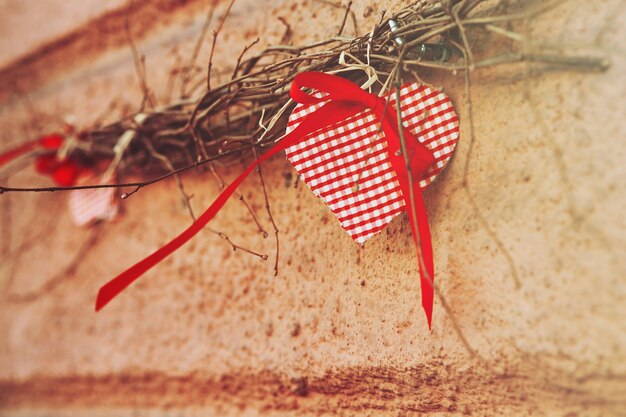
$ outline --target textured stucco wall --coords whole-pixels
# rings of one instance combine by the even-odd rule
[[[452,164],[425,195],[432,230],[438,284],[456,322],[476,355],[470,356],[438,298],[432,332],[428,332],[419,303],[419,285],[407,216],[398,216],[384,232],[360,249],[341,229],[328,210],[303,184],[293,187],[294,172],[282,156],[271,161],[264,170],[281,243],[279,276],[273,277],[273,238],[262,239],[242,204],[233,199],[211,225],[242,245],[271,256],[267,262],[231,248],[207,231],[153,270],[100,314],[93,314],[93,299],[100,284],[167,241],[190,222],[173,181],[148,187],[123,202],[123,218],[95,229],[79,229],[70,224],[63,194],[1,195],[0,332],[0,414],[13,415],[267,415],[500,415],[617,416],[626,409],[625,240],[624,194],[626,128],[623,122],[626,86],[625,6],[621,0],[572,1],[535,20],[529,33],[534,39],[610,56],[612,67],[602,74],[553,71],[525,75],[523,66],[476,71],[471,78],[476,137],[465,184],[463,179],[470,147],[469,116],[462,75],[426,71],[420,76],[449,93],[461,118],[461,142]],[[130,54],[118,32],[77,29],[94,40],[74,37],[33,59],[19,59],[22,54],[6,53],[0,108],[1,149],[57,127],[64,116],[84,126],[103,116],[110,120],[139,106],[140,96]],[[217,70],[230,67],[245,44],[259,36],[265,44],[279,41],[284,28],[277,18],[283,16],[293,25],[295,43],[336,32],[342,11],[316,1],[237,1],[217,44]],[[204,18],[206,3],[152,0],[133,16],[141,30],[136,43],[146,57],[149,84],[162,101],[167,101],[167,78],[176,57],[188,57]],[[183,176],[195,210],[200,212],[220,191],[209,172],[195,172]],[[378,10],[397,7],[402,2],[358,2],[354,7],[362,33],[379,18]],[[250,177],[241,189],[269,231],[258,178]],[[12,185],[42,185],[46,182],[27,169],[7,180]],[[101,13],[102,3],[69,1],[57,6],[69,10],[80,3],[89,17]],[[19,43],[23,19],[14,17],[0,24]],[[75,270],[65,270],[85,241],[93,244]],[[499,46],[473,39],[477,55]],[[244,162],[220,169],[228,179],[240,172]],[[68,31],[83,23],[61,16]],[[116,24],[95,18],[105,28]],[[167,6],[167,17],[154,11]]]

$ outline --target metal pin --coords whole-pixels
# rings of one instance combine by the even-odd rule
[[[393,33],[397,32],[398,28],[398,24],[395,20],[391,19],[388,21],[391,32]],[[395,36],[394,40],[398,46],[402,46],[404,44],[404,40],[399,36]]]
[[[419,59],[429,61],[434,61],[443,62],[447,61],[450,57],[450,50],[446,44],[442,43],[436,44],[428,43],[424,43],[419,45],[418,55]]]
[[[444,43],[423,43],[418,45],[416,54],[418,59],[422,60],[444,62],[450,58],[451,53],[449,47]],[[392,33],[396,33],[399,28],[399,23],[392,19],[391,18],[388,23]],[[400,47],[406,43],[402,36],[395,36],[394,39],[396,45]]]

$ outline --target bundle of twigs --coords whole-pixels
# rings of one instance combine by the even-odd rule
[[[344,60],[365,63],[375,71],[383,94],[407,74],[415,74],[418,69],[434,68],[454,71],[526,61],[584,70],[603,70],[607,64],[603,58],[572,56],[516,49],[515,42],[523,37],[507,27],[513,22],[531,18],[563,1],[541,2],[538,6],[500,14],[483,7],[487,0],[438,1],[437,3],[418,1],[387,17],[383,14],[378,24],[365,36],[349,37],[341,36],[351,9],[348,4],[339,35],[305,46],[279,45],[267,48],[258,55],[244,59],[244,55],[252,45],[247,46],[238,59],[230,81],[209,89],[196,100],[185,98],[166,107],[139,112],[133,116],[109,125],[82,132],[66,152],[86,163],[116,157],[117,174],[158,172],[166,174],[193,167],[203,163],[239,154],[243,151],[268,146],[280,137],[284,128],[290,83],[298,72],[311,70],[329,72],[343,70],[342,75],[357,81],[365,75],[360,69],[346,69]],[[468,40],[476,30],[507,39],[508,49],[479,60],[474,59]]]

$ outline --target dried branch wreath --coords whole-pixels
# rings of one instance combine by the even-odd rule
[[[141,111],[132,116],[109,125],[81,131],[71,137],[59,150],[61,154],[86,166],[94,166],[100,161],[111,160],[119,179],[127,174],[156,175],[154,179],[143,182],[97,185],[93,187],[144,187],[179,173],[219,159],[238,158],[242,153],[271,146],[282,136],[286,122],[286,110],[290,102],[288,95],[290,83],[298,73],[304,71],[341,72],[342,76],[358,82],[367,77],[362,68],[373,70],[378,83],[382,95],[404,79],[406,74],[419,78],[417,71],[426,68],[448,70],[455,74],[461,70],[524,62],[537,63],[566,70],[594,71],[607,69],[608,62],[603,57],[572,56],[510,44],[508,50],[477,60],[472,52],[468,39],[473,31],[483,31],[521,44],[523,36],[505,27],[509,23],[531,18],[564,2],[560,0],[543,2],[537,7],[506,14],[494,14],[494,9],[480,9],[487,0],[465,0],[437,2],[418,1],[388,17],[382,16],[380,21],[366,36],[350,37],[341,35],[351,8],[348,4],[339,33],[331,38],[303,46],[275,45],[250,58],[243,58],[256,41],[244,48],[237,61],[230,81],[209,89],[196,100],[188,97],[202,85],[193,86],[187,91],[189,69],[183,72],[183,86],[180,100],[162,108],[144,109],[150,102],[150,92],[144,83],[144,98]],[[92,186],[27,189],[0,187],[0,192],[19,191],[46,191],[90,187]],[[138,74],[144,71],[141,61],[137,60]],[[207,83],[210,88],[211,63],[209,62]],[[226,14],[213,37],[215,41]]]

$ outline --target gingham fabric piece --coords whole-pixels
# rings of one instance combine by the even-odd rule
[[[368,109],[348,119],[308,135],[302,142],[286,149],[286,155],[305,183],[328,205],[343,227],[357,243],[362,243],[379,232],[397,215],[406,210],[401,190],[394,171],[388,160],[384,132],[380,132],[372,111]],[[403,124],[422,143],[432,151],[435,157],[435,162],[420,181],[419,186],[423,189],[429,185],[444,168],[452,155],[459,137],[458,118],[450,100],[445,94],[426,85],[412,83],[401,88],[401,109]],[[321,107],[324,103],[313,105],[298,105],[290,116],[286,132],[293,130],[303,118]],[[388,111],[395,111],[395,93],[391,93]]]
[[[86,189],[71,191],[69,198],[69,209],[71,218],[74,224],[78,226],[85,226],[97,221],[109,221],[115,219],[118,213],[118,205],[115,200],[115,190],[112,188],[101,188],[99,189]],[[89,182],[93,181],[92,177]],[[88,181],[81,181],[85,183]]]

